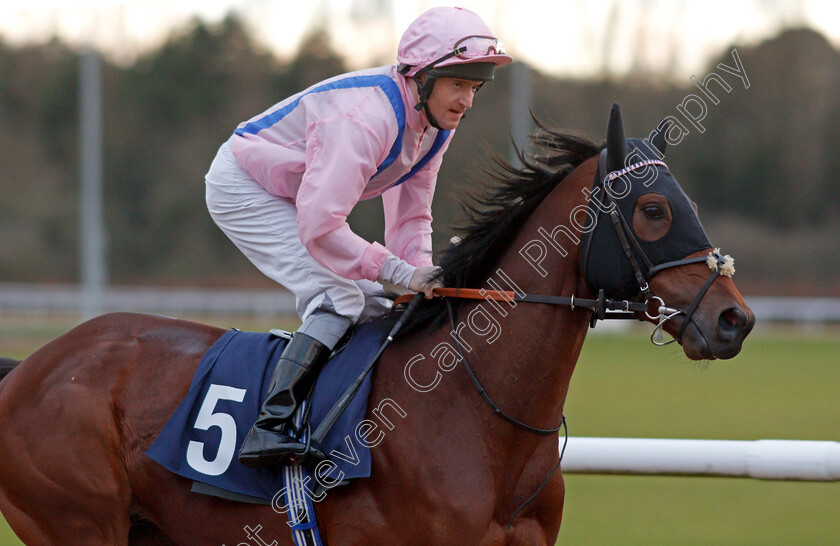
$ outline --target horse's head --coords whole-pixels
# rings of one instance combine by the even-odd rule
[[[589,213],[595,227],[583,237],[581,253],[581,270],[589,286],[595,290],[604,290],[606,297],[617,299],[640,299],[649,303],[651,308],[645,319],[662,324],[662,328],[682,344],[685,354],[692,359],[731,358],[739,352],[743,341],[754,325],[754,316],[730,278],[734,272],[733,260],[713,249],[698,218],[695,205],[685,194],[663,161],[667,125],[652,135],[651,140],[625,139],[620,109],[614,103],[609,119],[606,148],[600,154],[598,171],[590,199]]]

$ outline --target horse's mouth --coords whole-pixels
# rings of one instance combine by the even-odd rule
[[[699,324],[692,318],[683,333],[680,343],[687,358],[694,360],[704,360],[731,359],[740,353],[745,338],[752,329],[755,323],[755,317],[749,312],[749,317],[736,336],[721,332],[719,327],[709,327],[702,322]],[[670,333],[674,336],[682,327],[684,316],[673,322],[673,329]]]
[[[685,356],[692,360],[713,360],[717,358],[713,353],[707,340],[700,329],[692,320],[690,320],[683,333],[681,338],[677,337],[678,343],[682,346]],[[685,318],[680,316],[680,320],[675,322],[674,326],[676,331],[671,335],[675,335],[682,327]]]

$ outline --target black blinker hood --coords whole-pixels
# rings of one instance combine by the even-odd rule
[[[605,187],[604,180],[607,174],[647,159],[658,159],[662,157],[649,140],[630,139],[624,140],[619,110],[614,105],[608,130],[607,149],[603,150],[589,202],[589,210],[597,220],[593,228],[582,235],[581,250],[581,270],[592,292],[604,289],[607,297],[617,299],[632,299],[640,292],[631,264],[623,249],[609,213],[613,206],[618,206],[628,236],[636,239],[639,248],[646,256],[641,256],[634,244],[630,245],[635,259],[648,279],[648,259],[651,266],[682,259],[691,254],[712,247],[698,218],[693,204],[666,167],[659,165],[645,165],[615,179]],[[668,199],[673,221],[669,231],[657,241],[649,242],[639,239],[632,229],[633,212],[638,198],[649,193],[658,193]],[[621,152],[611,156],[609,148],[615,142]],[[617,111],[619,129],[613,127]],[[607,197],[608,186],[614,199]],[[620,132],[620,143],[615,133]],[[664,155],[664,142],[661,146]]]

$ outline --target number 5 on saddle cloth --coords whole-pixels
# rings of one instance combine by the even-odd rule
[[[283,487],[281,468],[250,468],[239,463],[236,453],[259,412],[272,370],[287,341],[283,336],[232,330],[224,334],[204,355],[195,373],[188,393],[147,452],[150,457],[171,471],[199,483],[232,493],[256,500],[270,501]],[[311,430],[316,430],[335,402],[362,372],[380,348],[393,324],[393,320],[386,318],[357,326],[350,342],[324,365],[309,401]],[[331,470],[325,480],[333,486],[343,481],[370,476],[371,461],[369,444],[364,440],[377,435],[371,427],[379,424],[372,422],[364,438],[359,438],[355,432],[365,416],[372,378],[368,375],[356,395],[317,448],[329,457]]]

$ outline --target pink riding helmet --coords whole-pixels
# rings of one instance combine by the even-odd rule
[[[465,8],[453,7],[436,7],[425,12],[410,25],[401,38],[398,49],[397,59],[403,67],[408,67],[403,73],[410,78],[422,69],[478,62],[488,62],[497,67],[511,63],[513,59],[505,53],[503,44],[493,36],[492,32],[477,14]],[[454,53],[456,48],[462,49],[461,53]]]
[[[475,12],[460,7],[436,7],[425,12],[410,25],[401,38],[398,49],[399,72],[408,77],[412,77],[417,84],[420,99],[415,108],[419,110],[424,109],[433,125],[438,126],[428,110],[426,102],[431,94],[437,77],[450,77],[484,82],[492,80],[495,67],[510,64],[514,60],[505,53],[504,46]]]

